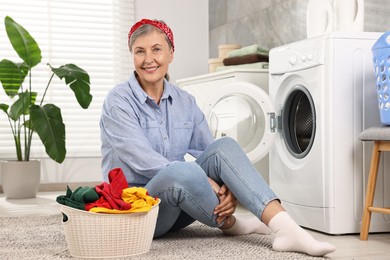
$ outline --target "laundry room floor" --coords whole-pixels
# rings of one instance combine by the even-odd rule
[[[366,260],[381,260],[390,259],[390,233],[370,234],[367,241],[361,241],[358,234],[348,235],[329,235],[310,230],[308,230],[316,239],[329,242],[335,245],[338,249],[333,253],[328,255],[328,259],[343,259]],[[55,214],[59,213],[59,205],[55,202],[56,197],[63,193],[57,192],[43,192],[38,194],[36,198],[23,200],[15,200],[5,199],[4,194],[0,194],[0,217],[27,216],[34,216]],[[251,214],[246,210],[239,206],[236,213],[246,217]]]

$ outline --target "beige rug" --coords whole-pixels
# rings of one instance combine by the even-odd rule
[[[161,259],[220,259],[224,260],[231,259],[323,259],[325,258],[313,257],[298,253],[276,252],[271,249],[272,236],[262,236],[253,234],[249,235],[231,237],[225,236],[217,229],[210,228],[198,222],[178,232],[171,233],[162,238],[154,240],[149,253],[130,258],[134,259],[152,260]],[[38,217],[0,217],[0,259],[64,259],[71,258],[64,236],[62,224],[62,218],[60,214],[48,216]]]

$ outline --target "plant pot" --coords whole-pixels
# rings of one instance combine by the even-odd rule
[[[30,161],[0,161],[0,165],[1,181],[3,190],[6,198],[11,199],[20,199],[35,198],[39,188],[40,182],[40,161],[36,160]]]

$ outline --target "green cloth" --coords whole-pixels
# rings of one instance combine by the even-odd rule
[[[262,47],[257,44],[253,44],[253,45],[246,46],[239,49],[233,50],[227,53],[227,58],[243,56],[247,55],[252,54],[269,55],[269,49]]]
[[[241,69],[239,68],[250,69],[268,69],[269,67],[269,63],[267,62],[258,62],[256,63],[245,64],[237,65],[221,66],[217,67],[216,71],[223,71],[234,68]]]
[[[77,188],[72,192],[68,185],[67,188],[66,195],[59,195],[56,199],[57,202],[63,205],[82,210],[85,210],[85,204],[93,202],[99,199],[100,197],[93,187],[79,187]]]

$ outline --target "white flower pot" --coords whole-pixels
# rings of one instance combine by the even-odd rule
[[[40,182],[40,161],[36,160],[30,161],[0,161],[0,170],[1,182],[4,194],[7,198],[12,199],[21,199],[32,198],[36,197],[39,188]]]

